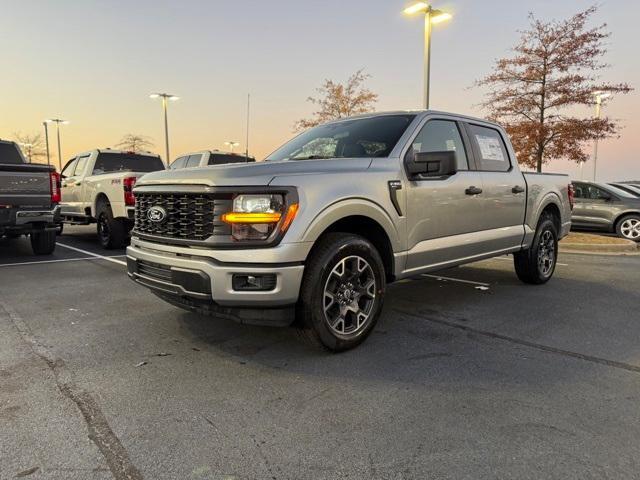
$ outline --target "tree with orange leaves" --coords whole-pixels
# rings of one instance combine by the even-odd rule
[[[586,144],[592,140],[618,136],[620,122],[610,118],[579,117],[576,107],[594,105],[596,101],[594,92],[599,91],[614,94],[626,94],[633,89],[626,83],[601,82],[599,73],[610,65],[602,62],[602,57],[606,54],[605,41],[610,35],[605,24],[589,29],[587,24],[598,8],[592,7],[566,20],[543,22],[530,14],[530,28],[521,32],[520,40],[513,50],[513,56],[497,60],[493,72],[475,84],[489,88],[482,106],[488,110],[491,119],[503,124],[509,133],[520,163],[541,172],[543,165],[553,159],[564,159],[580,163],[586,161],[590,157],[585,151]]]

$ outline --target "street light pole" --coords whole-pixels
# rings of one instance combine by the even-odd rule
[[[239,142],[231,141],[227,141],[223,143],[225,144],[225,145],[230,147],[230,153],[233,153],[234,148],[240,145],[240,143]]]
[[[425,13],[424,42],[424,59],[423,63],[424,75],[424,108],[429,110],[430,102],[430,62],[431,50],[432,12],[431,6],[429,6]]]
[[[423,105],[425,109],[429,109],[430,105],[430,87],[431,39],[432,25],[452,18],[452,14],[439,10],[435,10],[431,5],[424,2],[417,2],[403,10],[405,14],[410,15],[420,13],[424,13],[425,17],[424,22],[424,51],[423,56],[424,86],[424,96]]]
[[[150,95],[150,98],[161,98],[163,111],[164,121],[165,137],[166,159],[166,165],[168,165],[170,161],[169,137],[168,126],[168,101],[170,100],[174,101],[179,99],[178,96],[165,93],[154,93]]]
[[[43,121],[43,125],[45,133],[46,152],[47,158],[47,164],[50,165],[50,153],[49,144],[48,127],[48,123],[47,121]]]
[[[61,145],[60,128],[60,124],[68,124],[69,122],[63,119],[56,118],[54,119],[49,119],[44,122],[49,123],[56,123],[57,135],[58,156],[60,172],[62,170],[62,158]]]

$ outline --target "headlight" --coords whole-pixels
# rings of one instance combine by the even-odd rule
[[[286,212],[284,197],[280,194],[238,194],[233,201],[233,211],[223,214],[221,220],[232,225],[232,235],[235,240],[244,241],[263,241],[269,239],[278,227],[284,233],[297,213],[298,207],[297,203],[289,205]]]

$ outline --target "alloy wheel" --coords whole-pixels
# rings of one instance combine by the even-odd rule
[[[333,268],[326,281],[323,294],[323,307],[325,319],[330,329],[338,335],[355,335],[364,329],[372,314],[376,296],[376,282],[373,270],[369,263],[360,256],[349,256],[340,260]]]
[[[538,256],[537,258],[539,271],[542,276],[547,277],[552,273],[555,266],[556,256],[556,243],[552,231],[548,230],[545,230],[540,237],[538,249]]]
[[[630,240],[637,241],[640,239],[640,220],[633,218],[628,219],[624,220],[620,227],[620,231],[624,237]]]

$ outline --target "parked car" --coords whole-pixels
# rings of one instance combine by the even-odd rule
[[[256,161],[254,157],[227,152],[223,152],[216,150],[211,151],[205,150],[180,156],[170,164],[169,169],[173,170],[177,169],[199,167],[237,163],[252,163]]]
[[[634,196],[640,198],[640,186],[636,186],[632,184],[618,183],[612,183],[608,184],[626,192],[633,195]]]
[[[388,282],[513,252],[516,273],[523,282],[542,285],[553,276],[557,258],[557,242],[570,231],[570,187],[567,175],[521,173],[508,136],[498,124],[452,114],[428,111],[372,114],[328,123],[299,135],[260,163],[158,172],[147,175],[136,184],[136,221],[127,255],[128,276],[171,304],[190,310],[252,324],[290,325],[297,311],[297,327],[304,337],[333,351],[350,349],[364,340],[378,321]]]
[[[61,213],[65,223],[87,225],[96,222],[98,235],[101,245],[106,249],[120,248],[126,245],[134,220],[134,208],[135,200],[132,189],[138,179],[146,173],[164,170],[165,166],[159,156],[149,153],[138,153],[105,149],[97,149],[79,154],[68,162],[62,171],[62,192]]]
[[[56,224],[59,220],[60,184],[60,178],[54,167],[48,165],[34,164],[27,163],[18,146],[13,142],[0,140],[0,237],[15,238],[25,235],[29,235],[33,252],[37,255],[47,255],[54,252],[56,244]]]
[[[574,229],[593,230],[616,233],[619,237],[635,241],[640,241],[640,199],[635,195],[613,185],[580,181],[576,181],[572,183],[575,191],[575,207],[572,214],[572,224]]]

